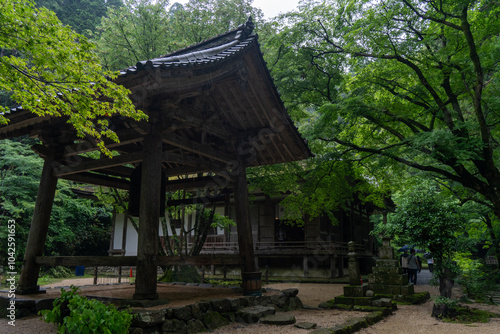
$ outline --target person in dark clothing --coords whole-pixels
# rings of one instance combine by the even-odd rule
[[[416,256],[415,255],[415,249],[411,249],[410,251],[410,255],[408,258],[408,266],[409,282],[412,283],[416,285],[417,283],[417,274],[421,269],[420,264]]]

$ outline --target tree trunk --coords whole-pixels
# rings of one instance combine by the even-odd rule
[[[452,277],[452,272],[448,269],[443,269],[443,273],[439,275],[439,287],[440,295],[444,297],[451,298],[452,293],[452,289],[454,286],[454,280],[450,277]]]
[[[497,261],[497,266],[499,270],[500,268],[500,248],[499,250],[500,241],[497,237],[493,228],[491,219],[489,215],[484,215],[484,221],[489,231],[493,246],[492,247],[494,255]]]

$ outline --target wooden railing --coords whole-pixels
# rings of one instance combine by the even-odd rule
[[[298,252],[302,250],[305,252],[318,251],[341,255],[348,255],[348,250],[347,243],[339,242],[311,241],[273,241],[269,242],[257,242],[253,245],[256,253],[270,253],[289,252],[294,251]],[[204,245],[201,251],[201,254],[221,253],[232,254],[238,254],[238,242],[216,241],[207,241]],[[362,244],[356,244],[356,252],[361,255],[367,253]],[[191,247],[189,243],[187,247]]]

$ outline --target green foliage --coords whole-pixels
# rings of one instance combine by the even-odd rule
[[[300,11],[283,15],[278,28],[279,35],[265,43],[269,51],[266,55],[279,89],[295,120],[314,124],[313,138],[329,143],[332,150],[343,153],[343,158],[358,161],[389,183],[389,179],[400,180],[397,174],[405,171],[404,166],[460,184],[500,217],[500,171],[498,167],[498,110],[500,106],[498,72],[500,48],[499,8],[490,1],[444,1],[390,0],[377,3],[368,0],[322,1],[301,1]],[[473,198],[464,196],[465,201]]]
[[[109,237],[111,224],[110,209],[89,199],[78,198],[73,191],[75,185],[65,180],[59,180],[51,216],[51,221],[45,246],[45,255],[105,255],[109,245]],[[22,138],[17,140],[3,140],[0,149],[0,221],[6,221],[13,218],[16,222],[16,258],[20,263],[23,259],[25,243],[27,239],[37,194],[43,161],[29,147],[37,142],[28,138]],[[0,252],[6,253],[7,243],[0,243]],[[7,231],[0,228],[0,238],[5,239]]]
[[[287,196],[281,203],[285,210],[284,214],[286,219],[300,225],[305,223],[304,219],[307,217],[311,219],[327,214],[334,223],[333,211],[337,211],[345,207],[349,201],[356,199],[364,203],[373,203],[384,208],[383,198],[388,196],[383,186],[379,183],[367,181],[362,167],[347,161],[342,160],[339,156],[330,152],[315,157],[299,163],[292,163],[254,168],[249,169],[248,176],[251,187],[261,190],[271,196]]]
[[[97,51],[105,67],[112,70],[122,69],[134,65],[139,61],[158,57],[180,46],[176,42],[176,37],[169,26],[170,16],[167,8],[169,0],[154,1],[150,0],[124,0],[124,6],[109,9],[106,16],[102,18],[93,38],[97,46]]]
[[[430,250],[435,259],[451,259],[454,252],[463,248],[461,243],[464,232],[465,220],[456,200],[443,195],[438,185],[434,183],[420,179],[416,179],[408,187],[393,196],[396,206],[396,212],[388,215],[388,225],[378,225],[378,232],[387,233],[391,236],[399,236],[399,242],[419,245]]]
[[[460,268],[460,274],[458,278],[458,282],[469,298],[472,298],[478,301],[488,301],[487,296],[497,289],[497,281],[500,277],[498,270],[490,270],[484,266],[483,262],[476,259],[469,258],[470,254],[458,254],[455,258],[456,262]]]
[[[93,45],[85,36],[77,34],[59,21],[54,13],[44,8],[36,8],[31,0],[21,0],[17,1],[3,1],[0,5],[0,45],[1,49],[0,60],[0,90],[12,93],[12,99],[24,107],[39,116],[49,115],[67,118],[69,123],[73,125],[80,137],[87,135],[95,138],[100,149],[105,153],[111,154],[104,146],[103,137],[118,141],[115,133],[109,128],[108,117],[118,114],[139,120],[146,118],[145,114],[136,110],[128,96],[129,91],[122,86],[115,84],[108,79],[117,77],[117,73],[103,71],[100,65]],[[8,123],[6,117],[0,112],[0,124]],[[9,107],[0,107],[0,111],[8,112]]]
[[[221,228],[227,231],[231,229],[232,226],[236,226],[236,222],[233,220],[223,215],[218,214],[214,213],[212,220],[211,227],[216,228]],[[203,216],[204,214],[205,219],[210,219],[211,214],[211,210],[204,210]]]
[[[47,269],[46,275],[53,278],[68,278],[72,276],[72,272],[71,269],[65,267],[59,266],[55,267],[53,267],[48,270]]]
[[[62,23],[69,26],[78,33],[84,34],[87,30],[94,31],[101,18],[105,15],[108,8],[116,8],[122,6],[121,0],[36,0],[36,5],[39,7],[43,6],[56,13],[57,16]]]
[[[223,280],[219,280],[213,279],[215,280],[210,280],[207,282],[211,284],[215,287],[224,287],[241,286],[242,282],[243,281],[233,280],[229,280],[225,281]]]
[[[442,296],[435,296],[434,298],[433,296],[434,304],[439,305],[444,305],[451,308],[455,308],[458,307],[459,303],[455,299],[449,298]]]
[[[198,43],[233,29],[246,22],[249,16],[252,16],[253,20],[257,27],[262,20],[263,14],[261,10],[252,6],[252,0],[190,0],[186,5],[176,7],[172,6],[171,10],[172,18],[172,29],[178,39],[180,45],[189,45]]]
[[[50,323],[54,323],[58,325],[58,333],[98,333],[115,334],[127,333],[132,320],[132,315],[124,311],[119,311],[112,305],[106,305],[98,300],[88,299],[79,295],[77,287],[71,285],[71,290],[67,291],[61,288],[61,297],[56,299],[52,310],[44,310],[40,312],[46,322]],[[64,317],[64,309],[66,306],[70,311],[69,315]]]
[[[112,70],[122,69],[126,67],[134,65],[139,61],[155,58],[189,45],[197,43],[221,34],[246,22],[251,14],[258,22],[263,16],[261,11],[251,6],[251,0],[191,0],[185,6],[175,2],[168,10],[170,0],[157,1],[149,0],[125,0],[123,7],[109,9],[106,16],[102,18],[101,22],[93,36],[94,40],[98,46],[98,52],[105,67]]]

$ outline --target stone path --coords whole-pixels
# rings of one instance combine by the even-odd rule
[[[422,269],[422,271],[421,272],[417,274],[417,285],[429,285],[429,281],[432,279],[433,274],[427,269]]]

